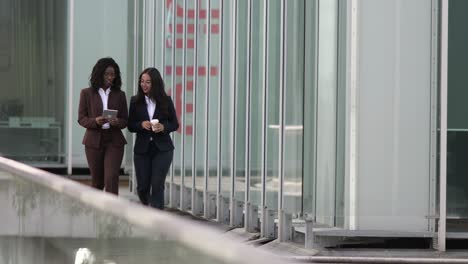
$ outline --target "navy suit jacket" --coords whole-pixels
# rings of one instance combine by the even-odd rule
[[[146,104],[137,103],[136,96],[133,96],[130,101],[128,124],[128,131],[136,133],[136,139],[134,147],[134,153],[141,154],[147,153],[150,141],[153,140],[157,148],[161,151],[166,151],[173,150],[174,146],[171,138],[169,134],[179,128],[179,124],[177,118],[173,102],[169,96],[168,112],[167,116],[162,114],[157,103],[153,117],[149,117]],[[141,123],[144,121],[149,121],[152,119],[158,119],[164,126],[164,132],[156,133],[142,128]]]

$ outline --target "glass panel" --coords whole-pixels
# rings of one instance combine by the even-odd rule
[[[266,152],[266,180],[265,184],[266,192],[266,206],[270,209],[276,210],[278,206],[278,196],[279,156],[279,114],[280,64],[280,48],[281,16],[281,4],[280,0],[270,0],[268,3],[268,26],[269,26],[267,39],[268,51],[268,63],[267,67],[268,72],[267,103]]]
[[[315,181],[315,165],[316,157],[315,153],[316,117],[316,106],[317,74],[316,59],[317,61],[316,46],[316,16],[317,0],[309,0],[305,2],[305,46],[307,47],[305,50],[305,75],[304,96],[306,103],[304,105],[304,113],[306,113],[304,120],[304,158],[303,193],[303,212],[306,214],[315,215],[315,206],[314,202],[315,188],[314,189]]]
[[[4,0],[0,4],[0,81],[3,87],[0,91],[0,155],[39,166],[56,166],[64,163],[64,131],[67,111],[66,107],[67,45],[67,1]]]
[[[218,174],[217,170],[218,156],[218,143],[219,111],[218,113],[219,105],[219,94],[221,88],[219,84],[220,74],[220,42],[221,34],[220,30],[221,20],[220,12],[221,0],[211,0],[211,9],[209,13],[211,19],[209,28],[210,30],[210,58],[209,81],[210,79],[209,88],[209,109],[208,130],[209,134],[208,155],[208,192],[215,194],[217,190],[217,178]]]
[[[284,162],[284,208],[287,213],[301,213],[302,207],[302,197],[303,133],[303,111],[304,67],[304,0],[297,0],[295,1],[286,1],[286,15],[287,19],[286,24],[286,58],[285,65],[287,65],[285,75],[285,131],[284,129],[285,137],[283,158]]]
[[[188,14],[193,14],[196,7],[196,0],[186,0],[187,5],[185,14],[186,24],[184,28],[186,36],[185,43],[186,62],[185,76],[186,80],[184,85],[185,93],[185,105],[181,111],[185,111],[185,125],[184,133],[185,137],[184,148],[184,160],[185,182],[185,186],[190,190],[189,193],[191,193],[193,170],[192,166],[193,136],[193,130],[194,122],[193,117],[194,95],[193,97],[194,81],[195,53],[194,46],[195,36],[194,32],[195,22],[195,17]],[[187,197],[189,202],[191,197]],[[192,206],[190,202],[188,206]]]
[[[248,30],[247,26],[248,12],[247,10],[248,6],[247,0],[237,0],[237,16],[236,57],[237,65],[236,74],[236,106],[235,113],[236,117],[235,146],[236,159],[235,170],[235,196],[237,200],[244,201],[245,195],[245,178],[246,162],[245,158],[246,132],[246,114],[247,82],[247,73],[248,53],[247,38]]]
[[[173,58],[172,54],[173,38],[174,31],[173,30],[173,2],[168,3],[170,4],[165,5],[165,23],[164,54],[164,79],[166,91],[172,98],[173,102],[176,103],[175,98],[175,93],[173,93],[173,86],[172,75],[174,71],[173,68]],[[173,177],[173,170],[174,164],[172,164],[170,172],[171,177],[167,176],[166,179],[166,185],[172,181]],[[176,112],[178,119],[180,115],[180,109],[176,106]],[[165,199],[166,202],[169,202],[169,199]],[[171,133],[173,138],[175,133]],[[168,191],[170,189],[165,189]]]
[[[197,55],[198,61],[197,82],[195,87],[196,91],[196,121],[195,126],[196,132],[195,136],[196,146],[196,153],[195,157],[196,165],[196,186],[197,190],[204,190],[205,159],[206,144],[205,139],[205,133],[207,129],[207,118],[206,113],[207,99],[207,83],[208,79],[207,70],[208,63],[207,59],[208,45],[208,22],[206,14],[208,9],[208,0],[200,0],[199,5],[197,35]]]
[[[468,158],[468,125],[466,114],[468,109],[465,100],[468,93],[466,86],[468,79],[466,72],[466,62],[468,59],[468,54],[466,47],[468,44],[468,39],[466,27],[468,20],[464,12],[468,7],[468,1],[452,0],[449,5],[448,46],[448,123],[447,144],[447,217],[456,219],[447,221],[447,231],[467,231],[466,220],[468,217],[468,177],[466,177],[468,172],[468,163],[466,162]]]
[[[250,202],[254,205],[259,206],[261,202],[262,164],[262,147],[263,141],[262,136],[263,108],[262,110],[264,93],[263,90],[263,83],[264,77],[263,73],[265,69],[263,54],[264,31],[263,18],[265,17],[264,10],[265,1],[251,1],[252,6],[251,35],[251,55],[250,92],[250,139],[250,184]]]
[[[226,198],[230,197],[231,164],[233,148],[231,139],[233,131],[232,108],[232,104],[233,92],[231,83],[232,79],[233,69],[232,71],[231,50],[234,48],[231,33],[232,35],[232,21],[233,19],[231,15],[232,1],[224,1],[223,6],[223,15],[222,13],[223,20],[222,33],[223,41],[222,58],[223,56],[222,65],[222,107],[221,112],[222,116],[221,123],[221,169],[221,195]]]
[[[178,130],[173,134],[174,148],[175,146],[174,153],[173,163],[174,171],[174,183],[181,184],[183,174],[182,145],[183,119],[182,111],[183,113],[183,77],[184,71],[183,67],[184,63],[184,54],[183,43],[184,39],[183,30],[184,0],[174,0],[175,30],[175,35],[174,33],[175,40],[173,49],[175,49],[175,59],[172,70],[176,72],[171,73],[175,75],[175,83],[174,83],[171,91],[175,106],[178,119],[180,125]],[[180,189],[182,192],[182,185]]]
[[[315,188],[316,194],[316,222],[334,226],[335,208],[335,202],[336,148],[336,126],[337,70],[337,22],[338,0],[321,1],[321,2],[319,6],[318,31],[318,36],[317,40],[319,49],[317,53],[318,70],[317,79],[317,93],[316,102],[317,106],[316,135],[317,140],[316,151],[316,184]]]

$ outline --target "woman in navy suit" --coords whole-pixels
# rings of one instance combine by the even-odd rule
[[[136,133],[136,139],[134,147],[134,162],[137,181],[137,191],[140,201],[145,205],[149,205],[155,208],[164,209],[164,191],[165,179],[173,159],[173,154],[174,146],[169,134],[177,130],[179,126],[173,102],[170,97],[166,94],[164,83],[160,74],[156,68],[147,68],[139,75],[139,83],[137,95],[131,98],[129,111],[128,126],[129,131]],[[153,124],[149,121],[157,119],[160,122]]]

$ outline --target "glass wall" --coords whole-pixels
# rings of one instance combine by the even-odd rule
[[[185,175],[184,186],[200,193],[204,192],[206,198],[213,194],[218,195],[218,217],[228,218],[231,198],[244,203],[250,201],[255,206],[277,212],[280,200],[286,213],[299,217],[304,213],[311,213],[310,206],[315,198],[315,189],[311,186],[317,170],[314,166],[304,169],[304,164],[315,164],[315,145],[304,147],[304,121],[308,126],[308,135],[315,135],[315,114],[304,115],[306,105],[315,112],[315,105],[320,105],[320,112],[327,114],[321,119],[327,126],[320,133],[327,144],[335,140],[336,132],[330,133],[334,127],[334,112],[327,112],[337,106],[331,95],[336,94],[336,68],[337,49],[336,40],[337,1],[322,4],[321,10],[326,18],[321,19],[323,46],[328,47],[319,60],[316,56],[317,26],[316,7],[318,2],[273,0],[267,1],[238,0],[234,1],[210,0],[165,0],[165,14],[159,9],[145,19],[141,28],[157,30],[160,16],[165,16],[167,36],[164,47],[165,79],[176,105],[176,109],[182,128],[174,134],[176,153],[173,165],[173,189],[178,189],[182,182],[180,176]],[[314,97],[316,84],[321,79],[321,103]],[[321,158],[320,164],[334,166],[334,158]],[[303,189],[307,190],[307,208],[303,209]],[[160,45],[144,39],[144,44],[161,49]],[[322,70],[317,75],[315,66],[319,62],[323,64]],[[334,176],[334,172],[325,167],[326,177]],[[334,211],[334,200],[327,205]],[[326,153],[336,153],[327,148]],[[194,185],[188,183],[192,176]],[[284,195],[279,197],[280,189]]]
[[[425,231],[435,202],[433,164],[431,157],[433,120],[435,73],[436,26],[437,1],[359,1],[359,44],[349,47],[348,4],[337,0],[167,0],[161,1],[101,0],[59,1],[5,0],[0,2],[0,79],[6,89],[0,90],[0,155],[44,167],[65,167],[68,160],[74,168],[87,168],[87,163],[81,141],[85,130],[77,124],[77,106],[81,89],[89,86],[89,75],[94,64],[101,57],[113,57],[120,66],[127,99],[136,93],[137,74],[144,68],[155,66],[163,73],[167,91],[174,101],[181,128],[172,135],[176,148],[168,184],[176,196],[172,205],[188,211],[195,194],[218,199],[218,211],[228,207],[233,198],[275,211],[282,210],[297,217],[307,214],[323,225],[346,227],[352,218],[357,227],[393,230],[400,220],[408,218],[407,225]],[[468,215],[465,173],[468,169],[465,165],[468,126],[464,120],[464,57],[465,36],[463,11],[466,5],[463,0],[452,0],[450,6],[448,174],[448,216],[454,218],[464,218]],[[357,55],[359,90],[357,115],[350,114],[348,49],[365,50]],[[131,167],[132,143],[126,149],[124,167]],[[356,155],[354,175],[348,178],[350,155]],[[348,153],[350,137],[356,141],[356,152]],[[349,122],[355,122],[358,135],[350,135]],[[388,59],[378,68],[369,66],[381,62],[381,55]],[[408,151],[408,141],[418,146]],[[375,21],[384,31],[375,32]],[[129,144],[134,139],[125,131]],[[401,203],[411,196],[413,203]],[[382,134],[391,141],[381,141]],[[179,204],[179,197],[187,200]],[[352,180],[356,189],[349,187]]]
[[[67,1],[4,0],[0,4],[0,78],[2,85],[0,92],[0,155],[38,166],[43,167],[64,167],[65,161],[66,96],[67,56]]]

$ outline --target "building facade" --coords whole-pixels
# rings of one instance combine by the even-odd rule
[[[282,240],[292,239],[291,224],[310,221],[325,229],[318,234],[327,238],[332,230],[335,237],[372,236],[432,237],[442,250],[446,238],[467,236],[468,227],[461,225],[468,215],[468,183],[465,179],[466,131],[464,95],[466,45],[464,12],[468,7],[464,0],[353,0],[349,1],[333,0],[145,0],[55,1],[9,0],[0,2],[0,77],[5,88],[1,90],[1,135],[0,151],[3,155],[40,167],[64,167],[70,175],[74,169],[87,166],[81,141],[84,131],[77,123],[77,105],[81,88],[87,87],[91,68],[99,57],[111,56],[119,63],[128,100],[136,91],[138,74],[146,67],[157,67],[163,75],[168,93],[173,97],[181,127],[172,135],[176,147],[173,165],[167,179],[167,205],[235,226],[243,226],[249,231],[260,230],[264,237],[278,236]],[[131,174],[132,188],[136,185],[132,171],[132,134],[126,133],[128,143],[122,167]]]

